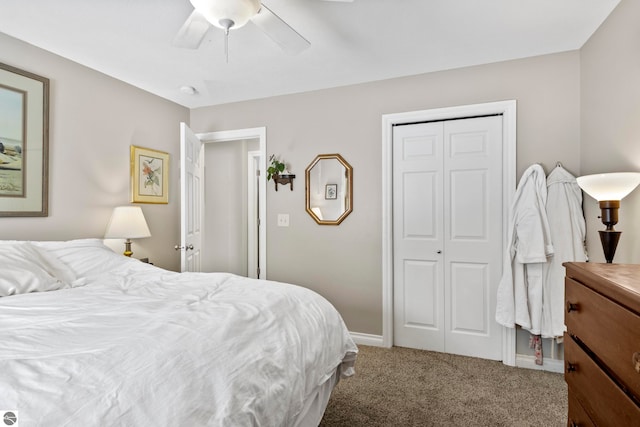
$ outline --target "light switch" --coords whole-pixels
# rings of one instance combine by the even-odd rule
[[[277,221],[278,226],[281,227],[288,227],[289,225],[289,214],[278,214]]]

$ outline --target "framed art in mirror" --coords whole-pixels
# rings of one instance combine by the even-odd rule
[[[337,184],[326,184],[325,189],[325,199],[329,200],[333,200],[337,199]]]
[[[168,204],[168,184],[169,162],[169,154],[164,152],[132,145],[130,150],[131,166],[131,202],[136,203],[143,203]]]
[[[42,217],[48,215],[48,155],[49,143],[48,139],[49,125],[49,79],[0,62],[0,217]]]

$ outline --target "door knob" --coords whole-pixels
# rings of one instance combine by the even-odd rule
[[[442,250],[437,250],[437,252],[436,250],[437,254],[441,254],[442,252]]]
[[[187,250],[193,250],[194,248],[195,247],[191,244],[190,244],[186,247],[184,247],[179,245],[175,245],[174,248],[176,251],[184,249]]]

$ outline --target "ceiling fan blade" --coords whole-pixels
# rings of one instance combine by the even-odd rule
[[[185,22],[178,32],[173,41],[173,45],[177,47],[186,48],[197,49],[211,27],[211,25],[202,14],[194,10]]]
[[[263,4],[258,14],[251,18],[251,21],[263,31],[287,53],[292,55],[296,55],[309,47],[310,43],[296,31]]]

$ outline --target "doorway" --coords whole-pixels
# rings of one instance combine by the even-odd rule
[[[258,149],[259,141],[255,139],[243,139],[204,144],[204,195],[203,252],[201,264],[201,272],[227,272],[247,277],[257,278],[259,274],[259,242],[254,227],[258,219],[257,205],[259,201],[257,195],[257,186],[254,181],[258,177],[259,164],[249,157],[249,153]]]
[[[244,209],[246,214],[232,209],[231,204],[215,195],[211,196],[210,206],[217,199],[221,210],[228,209],[227,218],[234,215],[245,217],[245,224],[238,227],[241,231],[235,236],[243,242],[233,241],[234,237],[228,239],[228,244],[244,248],[247,257],[243,260],[235,259],[235,268],[240,264],[239,271],[246,270],[248,277],[266,279],[266,147],[266,127],[194,134],[183,122],[181,129],[181,243],[175,248],[181,250],[181,271],[227,270],[226,267],[213,267],[209,264],[203,270],[203,263],[208,263],[211,240],[207,245],[203,241],[206,231],[205,224],[207,214],[205,203],[205,185],[225,189],[230,180],[229,175],[241,171],[238,181],[242,181],[242,195],[232,194],[235,199],[245,198]],[[239,163],[221,163],[223,159],[216,159],[214,154],[205,160],[205,149],[216,144],[227,144],[239,159]],[[216,168],[226,170],[226,175],[206,184],[206,169],[212,170]],[[254,180],[248,177],[250,166],[256,176]],[[220,219],[216,225],[226,225],[226,220]],[[187,262],[197,254],[198,262]],[[237,149],[232,147],[241,147],[239,155]],[[234,190],[226,191],[227,195]],[[193,173],[185,172],[193,169]],[[214,246],[219,243],[216,239]]]
[[[426,276],[430,270],[431,284],[441,286],[435,295],[444,305],[446,292],[448,306],[444,316],[435,309],[430,314],[439,315],[439,319],[425,317],[425,311],[409,304],[408,309],[418,314],[412,321],[419,320],[428,323],[435,320],[442,329],[448,334],[450,340],[464,337],[471,338],[467,347],[464,340],[454,346],[453,352],[465,354],[467,348],[475,347],[474,339],[487,334],[479,331],[477,327],[469,327],[470,321],[477,322],[481,321],[490,326],[492,334],[497,334],[489,346],[498,347],[491,358],[501,359],[506,364],[515,365],[515,334],[495,324],[493,312],[484,305],[484,309],[477,312],[472,321],[450,304],[458,297],[469,300],[469,289],[464,290],[451,286],[452,280],[454,284],[475,283],[483,290],[496,278],[488,279],[481,264],[468,261],[452,263],[453,258],[444,259],[454,253],[451,242],[440,241],[441,248],[431,248],[435,255],[432,260],[417,260],[409,256],[409,262],[398,263],[393,250],[400,250],[394,246],[394,222],[401,213],[394,211],[394,192],[407,191],[396,187],[394,165],[394,128],[423,123],[427,127],[444,127],[444,121],[486,116],[499,116],[499,130],[502,136],[502,146],[499,154],[500,181],[490,184],[498,187],[500,193],[497,203],[501,218],[508,218],[508,211],[515,188],[515,101],[501,102],[387,115],[383,117],[383,345],[390,346],[403,339],[398,332],[396,312],[401,301],[394,300],[394,292],[399,273],[403,272],[413,277]],[[441,230],[450,234],[457,214],[450,209],[458,204],[458,212],[462,212],[466,202],[458,203],[476,196],[468,191],[469,185],[460,188],[462,193],[451,193],[453,171],[450,167],[446,172],[450,185],[445,188],[444,181],[432,188],[432,195],[442,206],[431,213],[442,216]],[[471,160],[456,178],[468,178],[467,184],[476,185],[479,171]],[[507,222],[501,220],[498,228],[500,255],[506,248]],[[424,209],[428,205],[431,210],[434,204],[428,203],[414,211],[413,215],[430,215]],[[441,159],[438,168],[444,172],[446,167]],[[444,141],[441,148],[451,154],[451,146],[444,147]],[[467,223],[473,225],[474,217],[469,215]],[[487,294],[485,299],[495,299],[495,294]],[[501,272],[502,256],[500,256],[498,279]],[[416,329],[429,330],[423,325],[417,325]],[[476,296],[486,292],[475,289]],[[420,191],[424,191],[424,185],[419,185]],[[474,239],[465,238],[460,240],[471,241]],[[437,260],[441,261],[442,269],[438,265]],[[465,140],[468,144],[474,138]],[[481,148],[482,142],[475,147]],[[475,174],[477,178],[469,178]]]

